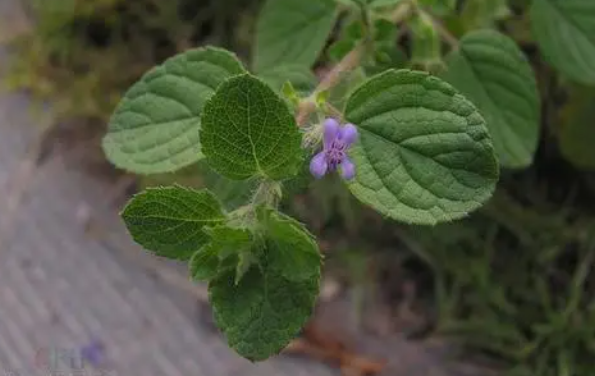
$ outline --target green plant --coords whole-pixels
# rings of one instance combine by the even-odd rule
[[[289,82],[281,88],[286,98],[280,96],[278,85],[270,86],[247,71],[232,53],[211,47],[183,52],[147,73],[126,95],[113,116],[104,143],[105,152],[117,166],[142,174],[172,172],[204,159],[212,169],[227,179],[256,181],[257,187],[248,203],[226,213],[212,193],[178,187],[150,189],[136,196],[121,214],[136,242],[159,255],[189,261],[192,277],[209,282],[215,316],[230,345],[244,357],[259,361],[281,350],[301,328],[313,308],[318,291],[321,257],[312,235],[301,224],[277,211],[283,185],[304,170],[304,156],[325,146],[310,162],[310,171],[318,178],[338,168],[356,197],[387,216],[410,223],[431,224],[460,218],[481,205],[492,194],[498,175],[498,168],[484,120],[472,104],[445,82],[421,72],[389,69],[366,81],[347,98],[343,112],[326,100],[328,90],[334,87],[344,73],[356,67],[364,55],[374,49],[385,24],[375,21],[371,8],[355,6],[351,10],[360,16],[361,38],[327,78],[304,99]],[[290,70],[308,70],[316,59],[334,23],[337,7],[331,2],[273,1],[266,4],[258,26],[253,68],[271,82],[271,68],[284,79]],[[407,1],[396,9],[398,23],[417,14],[428,18],[422,9]],[[343,117],[352,123],[341,127],[335,119],[320,120],[332,115]],[[289,48],[281,37],[293,37]],[[280,69],[289,58],[287,69]],[[318,120],[310,121],[312,115],[318,115]]]
[[[302,224],[278,211],[281,194],[295,183],[307,179],[308,169],[317,178],[337,169],[346,180],[348,189],[357,199],[388,218],[416,225],[433,225],[465,217],[490,198],[499,176],[499,165],[508,170],[527,168],[534,160],[540,135],[541,101],[534,71],[516,40],[496,30],[500,22],[514,15],[506,1],[496,0],[458,2],[422,0],[353,0],[305,2],[301,0],[269,0],[265,4],[258,22],[250,73],[232,53],[212,47],[185,51],[153,69],[129,90],[113,115],[103,148],[115,166],[143,175],[170,173],[202,161],[226,180],[226,186],[252,187],[253,191],[244,204],[231,208],[208,190],[197,191],[179,186],[149,189],[134,197],[121,214],[133,237],[143,247],[159,255],[189,262],[191,274],[197,280],[208,281],[216,320],[231,345],[241,356],[260,361],[281,350],[298,332],[312,310],[316,298],[322,258],[314,238]],[[590,55],[594,43],[592,30],[595,7],[589,0],[541,0],[513,5],[522,16],[528,12],[536,39],[548,61],[570,80],[591,85],[595,56]],[[336,24],[341,31],[327,53],[336,66],[317,85],[310,70],[320,56]],[[495,305],[507,306],[501,291],[494,291]],[[565,32],[555,34],[546,25],[559,23]]]

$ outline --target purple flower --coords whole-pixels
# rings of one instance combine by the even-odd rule
[[[317,178],[322,178],[326,173],[336,171],[340,166],[340,172],[343,178],[349,180],[355,176],[355,167],[347,155],[347,149],[357,140],[358,134],[356,127],[350,123],[342,126],[335,119],[329,118],[324,123],[323,150],[313,157],[310,164],[310,172]]]

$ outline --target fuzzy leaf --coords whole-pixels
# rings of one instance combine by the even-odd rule
[[[232,256],[240,256],[244,253],[248,252],[252,246],[252,237],[249,231],[242,229],[238,229],[225,226],[206,227],[204,231],[210,239],[209,243],[205,245],[196,253],[192,257],[189,263],[190,273],[193,278],[198,281],[209,281],[217,275],[220,267],[221,261]]]
[[[236,246],[247,242],[251,240],[252,238],[249,231],[243,228],[237,228],[225,226],[214,226],[204,230],[209,236],[213,242],[222,245],[229,245]]]
[[[316,298],[318,294],[321,269],[321,256],[313,236],[298,222],[283,214],[261,206],[258,210],[258,219],[262,230],[261,237],[254,238],[250,251],[238,253],[238,263],[233,267],[222,269],[220,275],[210,283],[209,289],[216,322],[227,338],[229,345],[241,355],[251,360],[263,360],[283,349],[298,333],[312,312]]]
[[[189,268],[191,277],[196,281],[208,281],[217,276],[220,261],[218,253],[218,247],[211,243],[205,245],[197,252],[192,256],[189,262]]]
[[[441,76],[469,98],[479,109],[486,121],[502,166],[513,168],[522,168],[531,164],[538,144],[540,120],[540,101],[536,81],[531,67],[522,52],[513,40],[496,31],[484,30],[469,33],[461,41],[459,50],[452,52],[447,59],[447,71]]]
[[[279,274],[290,280],[294,280],[298,281],[308,279],[320,273],[321,255],[314,239],[301,224],[292,218],[273,211],[267,211],[264,218],[260,220],[266,224],[266,244],[271,264]]]
[[[103,141],[103,148],[110,161],[120,168],[140,174],[152,174],[176,171],[195,162],[201,158],[199,137],[198,131],[201,123],[201,115],[204,104],[222,82],[229,77],[245,72],[241,64],[232,53],[220,49],[210,47],[206,48],[191,50],[173,57],[150,71],[127,92],[113,114],[109,125],[108,132]]]
[[[207,242],[208,238],[203,230],[204,226],[217,224],[223,222],[225,218],[218,201],[208,190],[198,191],[177,186],[163,188],[150,188],[133,197],[124,209],[121,215],[128,229],[134,240],[146,249],[162,256],[174,259],[187,260]]]
[[[283,271],[287,266],[282,258],[269,257],[269,254],[278,250],[261,249],[262,259],[244,272],[241,280],[237,280],[238,272],[236,268],[229,268],[225,270],[209,284],[209,292],[216,322],[224,334],[230,347],[249,360],[260,361],[278,353],[296,336],[311,314],[319,292],[320,270],[319,265],[307,276],[302,274],[299,279],[286,277]]]
[[[301,135],[293,117],[286,104],[267,84],[248,74],[232,77],[222,85],[206,105],[200,135],[203,151],[210,166],[223,176],[236,180],[243,180],[257,175],[275,180],[279,180],[294,176],[297,172],[302,158],[301,147]]]
[[[595,0],[539,0],[532,2],[530,13],[532,24],[533,33],[545,58],[565,76],[574,81],[586,84],[595,84]]]
[[[333,0],[318,0],[314,1],[294,0],[266,0],[257,24],[253,68],[259,73],[280,65],[291,64],[296,64],[309,68],[314,64],[321,52],[331,31],[335,21],[337,6]]]
[[[353,194],[360,200],[385,215],[405,222],[419,224],[434,224],[463,217],[480,206],[491,196],[499,175],[498,165],[484,120],[473,104],[457,92],[448,84],[425,73],[407,70],[391,70],[371,78],[352,94],[346,106],[346,119],[359,127],[360,138],[350,154],[357,167],[356,177],[349,187]]]

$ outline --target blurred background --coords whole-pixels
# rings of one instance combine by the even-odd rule
[[[228,375],[402,375],[413,376],[480,375],[595,376],[595,280],[593,276],[595,241],[595,208],[594,149],[589,134],[594,136],[595,92],[563,82],[541,59],[528,29],[525,12],[528,1],[511,1],[515,13],[501,24],[521,45],[534,65],[543,100],[543,120],[540,145],[534,166],[521,172],[505,171],[493,200],[464,221],[433,227],[406,226],[387,220],[360,205],[337,179],[325,179],[297,189],[282,205],[301,220],[317,235],[326,260],[324,289],[315,316],[302,335],[280,356],[260,364],[251,364],[229,351],[212,323],[204,286],[191,283],[183,266],[152,257],[132,244],[117,214],[130,195],[149,185],[174,183],[212,187],[230,207],[250,193],[250,186],[231,185],[198,164],[174,175],[138,177],[113,169],[99,147],[109,116],[126,89],[152,66],[187,48],[207,44],[225,47],[247,60],[252,45],[254,25],[262,0],[0,0],[0,257],[0,375],[74,374],[219,376]],[[322,75],[329,62],[324,56],[315,69]]]

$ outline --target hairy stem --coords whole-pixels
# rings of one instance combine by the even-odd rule
[[[359,66],[364,55],[367,51],[367,44],[364,42],[357,46],[351,51],[327,74],[314,91],[312,95],[300,103],[296,117],[296,121],[299,127],[303,127],[312,113],[316,111],[317,106],[315,100],[317,94],[331,89],[339,83],[344,78],[346,74]],[[409,17],[415,8],[416,2],[409,0],[400,4],[391,15],[390,20],[394,23],[400,23]]]
[[[323,92],[332,88],[338,84],[347,72],[349,72],[358,67],[365,51],[365,47],[364,43],[360,44],[346,55],[323,79],[309,98],[302,102],[301,101],[296,119],[298,126],[304,126],[309,117],[316,109],[316,104],[314,99],[318,93]]]

